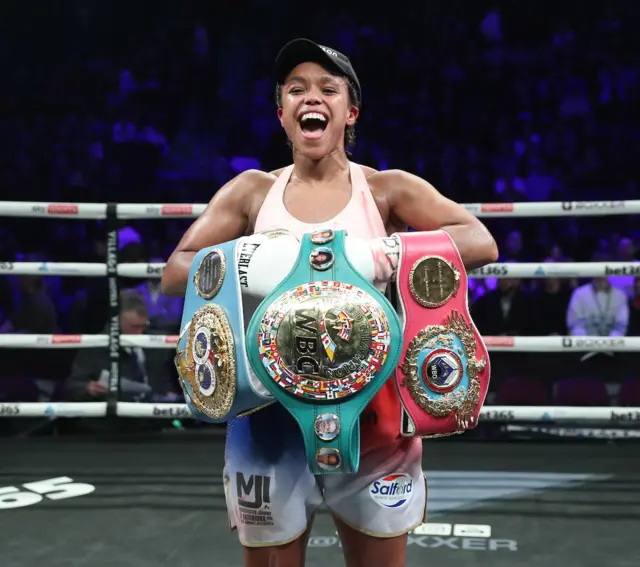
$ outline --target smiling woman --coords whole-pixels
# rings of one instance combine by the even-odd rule
[[[207,208],[184,235],[163,271],[163,289],[172,294],[184,293],[191,264],[199,250],[250,234],[287,231],[300,241],[312,232],[330,240],[338,230],[368,242],[407,230],[407,224],[418,231],[446,230],[455,242],[466,267],[478,267],[496,260],[497,247],[478,219],[461,206],[445,198],[425,180],[400,170],[380,171],[350,161],[345,149],[355,141],[354,128],[360,114],[361,86],[348,58],[339,52],[305,39],[297,39],[284,46],[276,60],[276,87],[277,114],[293,151],[293,164],[273,172],[246,171],[217,191]],[[274,404],[248,416],[231,420],[227,432],[225,474],[229,520],[244,547],[245,567],[275,564],[302,567],[315,511],[323,501],[336,521],[348,567],[402,567],[406,564],[407,534],[424,521],[427,488],[421,466],[422,440],[400,435],[401,404],[392,381],[387,381],[372,397],[360,422],[360,465],[357,473],[324,475],[321,482],[310,472],[301,428],[283,404]],[[370,490],[380,479],[391,479],[394,489],[410,485],[410,496],[401,505],[389,507],[371,497]],[[347,462],[336,447],[323,447],[328,453],[313,452],[313,463],[334,469]],[[320,247],[309,261],[314,270],[328,269],[338,259]],[[249,476],[262,497],[268,494],[269,508],[256,510],[256,502],[246,498]]]

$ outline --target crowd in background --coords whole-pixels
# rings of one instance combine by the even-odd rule
[[[80,0],[66,3],[44,3],[27,30],[18,23],[27,19],[28,5],[14,6],[4,19],[0,45],[13,56],[0,62],[5,87],[0,94],[0,183],[3,199],[40,201],[205,203],[227,181],[246,168],[276,169],[291,162],[291,154],[276,116],[272,67],[276,51],[291,38],[304,35],[349,54],[364,89],[353,160],[379,169],[401,168],[426,178],[447,196],[459,202],[618,200],[638,198],[637,157],[640,153],[638,33],[640,11],[631,3],[616,1],[586,5],[578,0],[555,3],[432,2],[413,5],[400,13],[334,7],[309,17],[287,1],[273,18],[273,4],[257,0],[238,3],[224,18],[212,2],[108,3]],[[473,313],[480,331],[488,335],[640,334],[640,285],[632,275],[590,282],[575,280],[475,280],[472,287]],[[637,215],[582,218],[489,220],[487,224],[498,240],[502,262],[637,261],[640,239]],[[108,292],[103,279],[32,277],[0,278],[0,333],[101,333],[106,325]],[[106,237],[100,222],[13,219],[0,224],[0,262],[33,261],[104,262]],[[187,227],[185,220],[135,221],[121,231],[121,262],[164,262]],[[36,396],[48,396],[75,373],[71,351],[2,351],[2,373],[39,379]],[[173,335],[181,318],[181,301],[163,296],[156,280],[122,282],[143,299],[150,325],[140,331]],[[586,368],[565,355],[551,363],[533,364],[526,356],[497,362],[498,375],[545,378]],[[608,368],[623,384],[633,366],[620,357],[597,356],[597,374]],[[167,395],[177,388],[167,352],[167,380],[156,394]],[[0,399],[16,395],[5,380],[0,388]],[[614,401],[619,389],[607,389],[607,401]]]

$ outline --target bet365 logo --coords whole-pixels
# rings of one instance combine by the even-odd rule
[[[89,484],[74,482],[70,477],[59,477],[56,478],[33,482],[23,484],[19,486],[10,486],[0,487],[0,510],[10,509],[24,507],[38,504],[46,498],[50,500],[59,500],[77,497],[87,495],[91,493],[95,490],[95,486]]]

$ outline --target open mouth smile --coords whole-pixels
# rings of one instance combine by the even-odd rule
[[[321,138],[328,125],[328,120],[326,116],[318,112],[305,112],[300,116],[299,123],[302,134],[305,139],[313,140]]]

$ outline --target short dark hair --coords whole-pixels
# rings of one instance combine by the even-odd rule
[[[360,108],[360,100],[356,89],[353,84],[348,78],[343,76],[344,81],[347,85],[350,105]],[[344,138],[344,145],[345,149],[354,147],[356,142],[356,133],[354,125],[347,125],[345,129]],[[282,108],[282,84],[276,84],[275,95],[276,103],[278,108]]]
[[[148,312],[147,306],[144,297],[136,290],[131,289],[121,290],[119,297],[120,305],[120,313],[129,312],[134,312],[145,317]]]

